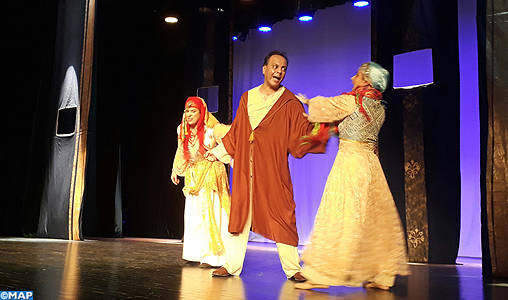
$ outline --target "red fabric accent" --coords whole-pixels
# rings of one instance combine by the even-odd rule
[[[363,97],[367,96],[366,97],[377,100],[381,100],[382,98],[382,93],[379,91],[369,86],[365,86],[361,87],[358,87],[347,93],[342,93],[342,95],[355,95],[357,100],[360,107],[359,110],[367,119],[369,122],[371,119],[369,115],[368,115],[363,106]]]
[[[333,124],[329,123],[317,123],[319,126],[316,131],[316,127],[312,130],[311,134],[304,136],[301,138],[304,144],[307,143],[322,143],[327,142],[331,135],[330,131]]]

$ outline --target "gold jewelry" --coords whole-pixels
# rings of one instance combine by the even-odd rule
[[[191,131],[189,134],[189,144],[190,146],[194,146],[196,142],[197,138],[197,135]]]

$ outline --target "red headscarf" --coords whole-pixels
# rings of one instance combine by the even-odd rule
[[[213,127],[217,122],[216,118],[208,112],[206,104],[202,98],[193,96],[188,98],[185,104],[185,108],[196,107],[200,112],[200,117],[196,125],[197,132],[196,134],[198,138],[199,146],[199,150],[203,155],[206,151],[204,145],[204,140],[205,124],[209,127]],[[190,159],[190,154],[188,146],[190,134],[190,125],[186,122],[185,111],[184,113],[180,128],[179,140],[183,141],[184,153],[184,157],[186,160]]]

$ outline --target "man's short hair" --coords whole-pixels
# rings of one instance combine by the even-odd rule
[[[279,55],[285,58],[287,65],[288,63],[288,59],[285,52],[283,52],[276,50],[274,50],[269,53],[268,54],[264,59],[263,66],[267,66],[268,64],[268,62],[271,56],[275,55]]]

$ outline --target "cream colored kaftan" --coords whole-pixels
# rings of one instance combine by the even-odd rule
[[[339,125],[339,150],[335,161],[328,177],[316,218],[313,233],[305,250],[302,255],[304,266],[302,273],[310,282],[329,285],[361,286],[364,281],[372,281],[382,285],[393,286],[396,274],[405,275],[409,274],[407,259],[405,238],[398,212],[378,158],[374,152],[377,146],[378,134],[385,117],[385,111],[380,101],[364,97],[363,106],[370,117],[370,122],[359,110],[359,105],[355,103],[355,96],[345,95],[331,98],[317,97],[310,100],[309,105],[310,120],[316,122],[329,122],[342,120]]]
[[[229,237],[228,226],[230,203],[228,180],[226,170],[223,163],[219,161],[213,162],[207,161],[199,151],[199,142],[197,136],[194,142],[189,141],[190,160],[186,161],[183,154],[183,143],[179,141],[177,152],[174,159],[173,168],[178,175],[186,178],[183,192],[186,197],[184,216],[183,259],[203,263],[207,263],[213,266],[222,266],[225,262],[225,249],[228,245]],[[205,127],[204,145],[207,150],[216,146],[213,129]]]

